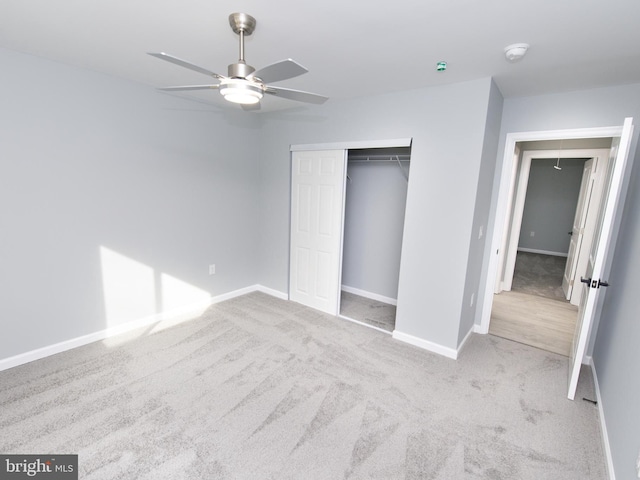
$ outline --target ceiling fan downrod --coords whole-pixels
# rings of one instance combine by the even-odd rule
[[[245,35],[251,35],[256,27],[256,22],[255,18],[247,14],[241,13],[232,13],[229,17],[229,22],[232,29],[235,33],[239,35],[239,58],[238,62],[228,66],[228,76],[231,78],[245,78],[255,71],[255,68],[246,64],[244,56],[244,39]]]

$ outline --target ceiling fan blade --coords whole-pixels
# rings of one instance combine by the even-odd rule
[[[328,100],[328,97],[308,92],[285,88],[270,86],[265,89],[265,93],[292,100],[316,104],[322,104]]]
[[[189,62],[163,52],[158,53],[154,53],[148,52],[148,54],[155,57],[183,67],[207,75],[212,76],[216,78],[224,78],[223,76],[202,67],[196,65]]]
[[[288,59],[269,65],[258,70],[249,75],[247,78],[251,78],[256,77],[260,79],[265,83],[270,83],[292,78],[308,72],[306,68],[291,59]]]
[[[220,85],[190,85],[188,86],[177,86],[158,88],[158,90],[167,91],[186,91],[197,90],[218,89]]]

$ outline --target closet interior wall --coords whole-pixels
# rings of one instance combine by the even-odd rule
[[[345,290],[356,290],[363,296],[397,299],[400,262],[410,160],[410,147],[360,150],[349,150],[348,155],[343,250],[342,285]]]

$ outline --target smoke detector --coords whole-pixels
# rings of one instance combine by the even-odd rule
[[[507,46],[504,50],[506,58],[509,62],[516,62],[523,58],[527,52],[529,45],[525,43],[518,43]]]

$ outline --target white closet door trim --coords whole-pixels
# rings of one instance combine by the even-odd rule
[[[290,145],[290,152],[301,151],[335,150],[343,150],[369,148],[409,147],[412,143],[412,138],[407,138],[380,140],[360,141],[339,142],[333,143],[307,144]]]

